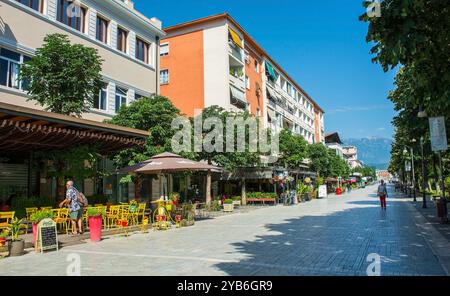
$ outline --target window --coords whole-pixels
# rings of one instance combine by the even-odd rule
[[[96,33],[96,39],[104,43],[107,43],[108,27],[108,21],[99,16],[97,16]]]
[[[99,92],[94,98],[94,103],[93,107],[96,109],[103,110],[107,110],[107,89],[108,85],[107,83],[103,83],[102,87]]]
[[[24,62],[30,60],[30,58],[21,54],[4,48],[0,48],[0,85],[8,87],[17,89],[26,90],[29,82],[19,80],[20,65]]]
[[[119,27],[118,26],[117,33],[117,48],[118,50],[126,53],[127,51],[127,42],[128,32],[123,29]]]
[[[81,32],[85,32],[86,8],[80,6],[75,4],[71,1],[65,0],[58,0],[57,17],[58,21],[67,25]]]
[[[250,64],[250,57],[248,52],[246,50],[244,53],[245,58],[245,62],[248,64]]]
[[[160,56],[168,56],[169,54],[169,44],[162,44],[160,47]]]
[[[245,81],[247,90],[248,89],[250,89],[250,78],[247,76],[245,76]]]
[[[43,9],[43,0],[16,0],[16,1],[37,11],[42,13]]]
[[[259,73],[259,64],[257,60],[255,60],[254,63],[254,68],[256,73]]]
[[[135,101],[139,100],[145,97],[147,97],[138,93],[135,93]]]
[[[126,106],[127,100],[127,94],[128,90],[124,89],[125,88],[116,87],[115,106],[115,112],[117,113],[120,109],[120,107],[124,105]]]
[[[169,70],[165,69],[167,70],[161,70],[160,73],[160,83],[163,84],[168,84],[169,82]]]
[[[257,107],[256,111],[256,115],[257,117],[261,117],[261,111],[259,107]]]
[[[135,54],[136,59],[148,64],[149,62],[149,43],[146,42],[139,38],[136,38],[136,56]]]
[[[289,83],[287,83],[287,89],[286,89],[288,94],[291,96],[292,96],[292,85]]]

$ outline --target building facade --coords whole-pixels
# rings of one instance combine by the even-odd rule
[[[68,35],[71,42],[95,48],[103,60],[102,71],[104,86],[94,104],[94,109],[82,117],[90,120],[101,121],[112,117],[123,104],[128,104],[142,96],[149,96],[159,92],[159,40],[165,34],[161,29],[161,23],[157,18],[149,19],[135,10],[132,1],[108,0],[95,1],[89,0],[76,1],[79,5],[67,0],[1,0],[1,15],[3,28],[0,32],[0,61],[1,65],[0,82],[0,102],[38,109],[43,109],[34,103],[26,100],[28,96],[21,82],[17,79],[20,65],[34,55],[35,50],[42,45],[44,37],[48,34],[56,33]]]
[[[335,151],[337,155],[343,159],[344,159],[343,144],[342,140],[341,140],[339,135],[336,131],[335,133],[331,133],[325,136],[325,142],[327,147]]]
[[[0,0],[0,102],[5,110],[0,116],[4,123],[0,128],[0,133],[8,134],[7,124],[21,124],[25,119],[42,127],[29,129],[29,133],[52,128],[45,125],[66,125],[68,130],[87,136],[98,137],[99,141],[107,131],[110,135],[106,142],[120,137],[145,137],[145,132],[133,130],[124,130],[118,127],[96,124],[115,115],[120,106],[128,104],[141,97],[159,93],[159,46],[161,37],[165,35],[161,29],[162,23],[156,18],[149,19],[134,9],[133,1],[123,0],[82,0],[78,1],[58,0]],[[47,34],[57,33],[67,35],[73,44],[80,44],[96,49],[103,61],[101,74],[103,78],[104,86],[96,97],[93,109],[82,116],[82,122],[72,122],[70,118],[61,118],[48,111],[48,116],[32,111],[41,112],[43,108],[35,102],[29,100],[25,86],[18,78],[20,65],[33,57],[37,48],[41,47]],[[57,180],[43,176],[35,178],[35,173],[31,171],[27,153],[31,154],[36,150],[42,148],[42,143],[35,143],[34,149],[23,150],[23,154],[14,153],[14,139],[7,139],[13,142],[9,145],[0,147],[0,164],[1,168],[10,167],[8,171],[3,170],[0,174],[0,195],[7,196],[12,194],[20,196],[27,190],[29,196],[39,192],[43,195],[54,194]],[[133,194],[133,185],[121,185],[119,181],[120,176],[114,175],[104,178],[99,184],[93,184],[93,180],[79,180],[77,185],[88,195],[102,192],[114,200]],[[111,171],[116,170],[111,162],[105,159],[103,166],[105,170]],[[122,141],[133,141],[126,138]],[[37,181],[41,186],[35,186]],[[97,133],[91,133],[97,129]]]
[[[354,146],[345,146],[341,149],[343,149],[344,158],[348,161],[349,164],[352,169],[363,167],[363,163],[359,160],[358,159],[358,148]]]
[[[164,29],[167,34],[161,42],[161,94],[170,98],[177,107],[187,116],[195,116],[195,110],[201,110],[207,107],[216,105],[230,111],[248,111],[260,119],[264,126],[278,132],[285,127],[294,133],[302,136],[310,143],[320,142],[324,143],[324,112],[316,102],[267,54],[234,19],[227,14],[221,14],[177,25]]]

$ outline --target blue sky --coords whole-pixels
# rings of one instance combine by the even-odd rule
[[[384,73],[379,65],[371,62],[370,50],[371,46],[364,41],[368,26],[357,19],[363,13],[362,0],[295,0],[259,1],[249,0],[245,1],[231,0],[181,0],[151,1],[135,0],[136,8],[150,18],[155,16],[162,20],[165,27],[219,13],[227,12],[240,23],[253,38],[269,53],[326,112],[325,123],[327,132],[338,131],[343,138],[383,137],[392,138],[393,132],[391,121],[395,114],[392,103],[386,97],[393,88],[394,72]]]

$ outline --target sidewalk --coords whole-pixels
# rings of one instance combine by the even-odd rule
[[[441,224],[437,214],[436,203],[427,196],[427,208],[423,209],[423,196],[417,196],[417,202],[415,203],[411,200],[411,205],[419,215],[414,215],[417,225],[422,231],[421,236],[422,234],[429,244],[435,255],[443,266],[447,273],[447,275],[450,275],[450,224]],[[403,196],[408,197],[408,194]]]

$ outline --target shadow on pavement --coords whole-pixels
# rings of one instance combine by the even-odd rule
[[[271,234],[257,236],[254,241],[237,242],[233,244],[235,251],[245,258],[237,262],[218,263],[216,267],[232,276],[256,275],[266,276],[271,275],[367,275],[367,269],[370,264],[367,260],[367,256],[372,253],[379,254],[382,258],[381,269],[382,275],[446,275],[436,257],[432,253],[424,239],[419,233],[410,216],[410,212],[398,202],[393,203],[392,210],[385,212],[373,207],[356,207],[324,216],[308,216],[287,220],[282,224],[269,224],[264,226]],[[356,205],[374,205],[379,203],[375,202],[351,202]]]

